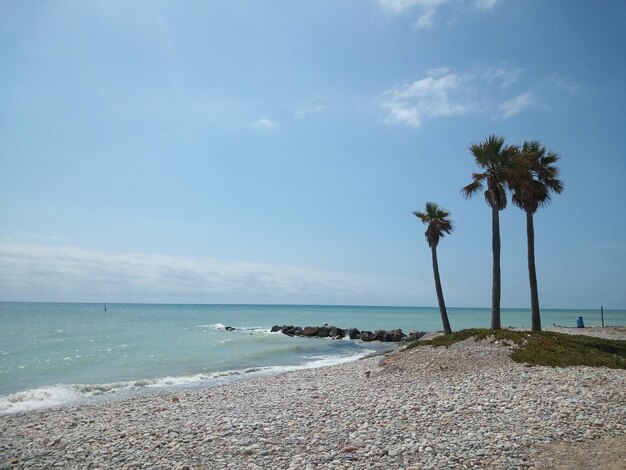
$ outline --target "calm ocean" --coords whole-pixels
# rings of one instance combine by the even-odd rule
[[[401,328],[407,333],[411,330],[432,331],[441,329],[439,311],[435,308],[256,305],[189,305],[109,304],[106,312],[102,304],[44,303],[0,303],[0,414],[69,403],[128,396],[133,394],[211,385],[258,375],[349,361],[394,346],[387,344],[292,337],[268,332],[273,324],[290,324],[300,326],[331,324],[344,328],[355,327],[367,330]],[[582,315],[587,325],[600,325],[600,311],[578,310],[542,310],[543,325],[575,326],[577,317]],[[453,329],[489,326],[490,309],[450,308],[449,315]],[[502,326],[530,326],[530,311],[524,309],[503,309]],[[605,311],[605,324],[626,326],[626,311]],[[225,326],[236,327],[237,331],[225,331]]]

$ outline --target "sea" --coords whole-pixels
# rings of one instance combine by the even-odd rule
[[[270,331],[272,325],[319,326],[324,324],[368,330],[401,328],[405,333],[412,331],[436,331],[442,329],[438,308],[357,306],[113,304],[65,303],[30,303],[0,302],[0,414],[4,414],[62,405],[75,404],[217,385],[263,375],[348,362],[395,348],[394,344],[343,339],[291,337]],[[547,310],[542,310],[542,325],[576,326],[577,317],[582,317],[586,325],[601,325],[600,310]],[[448,313],[453,330],[474,327],[488,327],[490,323],[490,308],[449,308]],[[502,309],[502,326],[529,327],[531,312],[527,309]],[[604,310],[605,325],[626,326],[626,310]]]

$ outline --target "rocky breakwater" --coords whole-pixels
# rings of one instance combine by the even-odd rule
[[[271,328],[271,332],[280,332],[286,335],[293,336],[315,337],[324,338],[329,337],[333,339],[342,339],[346,337],[353,340],[359,340],[367,342],[374,341],[389,342],[412,341],[418,339],[426,333],[413,331],[408,334],[403,333],[401,329],[366,331],[361,331],[356,328],[349,328],[345,329],[325,324],[322,326],[312,326],[302,327],[290,325],[275,325]]]

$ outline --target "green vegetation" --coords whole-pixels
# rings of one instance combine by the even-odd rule
[[[574,366],[609,367],[609,368],[626,369],[626,341],[605,339],[581,335],[574,335],[552,332],[538,332],[484,329],[468,329],[438,337],[428,341],[416,341],[408,345],[405,349],[428,345],[448,347],[457,342],[472,338],[476,340],[507,340],[517,345],[510,357],[516,362],[547,366],[563,367]]]

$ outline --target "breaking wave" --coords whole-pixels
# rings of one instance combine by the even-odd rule
[[[322,367],[354,361],[375,352],[374,350],[362,349],[357,353],[326,356],[310,356],[304,364],[296,365],[282,365],[259,367],[251,367],[235,370],[231,370],[174,377],[174,376],[99,384],[57,384],[23,391],[0,397],[0,414],[15,413],[66,405],[79,404],[104,398],[127,397],[140,393],[146,393],[152,391],[193,388],[203,386],[219,385],[237,380],[298,370]]]

